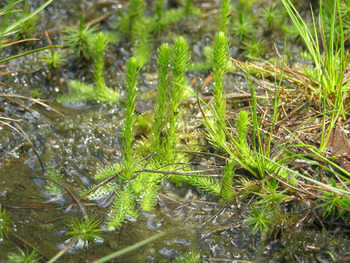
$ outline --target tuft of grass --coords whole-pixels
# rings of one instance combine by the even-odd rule
[[[323,21],[323,12],[322,3],[320,0],[320,10],[321,32],[318,32],[316,23],[313,19],[314,28],[312,33],[295,8],[289,0],[282,0],[287,12],[312,58],[315,66],[315,73],[317,73],[316,85],[311,86],[311,92],[317,93],[319,107],[323,110],[324,114],[322,132],[321,136],[320,151],[325,152],[330,134],[336,122],[341,115],[345,119],[345,107],[344,103],[347,96],[348,90],[347,86],[348,82],[344,83],[345,71],[350,62],[349,56],[345,50],[345,40],[343,32],[343,26],[340,8],[339,1],[333,1],[330,10],[332,17],[328,22],[329,30],[329,35],[327,39],[325,32],[325,25]],[[331,112],[329,128],[327,133],[326,124],[327,110]],[[339,23],[339,29],[340,31],[339,38],[336,37],[336,23]],[[319,33],[322,38],[322,42],[318,38]],[[320,42],[323,43],[322,47]]]
[[[56,69],[60,67],[67,62],[66,54],[61,52],[57,50],[52,49],[47,52],[44,53],[43,52],[39,58],[41,61],[51,68]]]
[[[264,24],[264,28],[265,28],[270,31],[276,30],[277,29],[281,27],[284,23],[285,15],[284,17],[283,10],[277,5],[270,4],[269,6],[265,5],[260,15],[262,20]]]
[[[68,235],[74,241],[81,240],[83,241],[85,246],[86,246],[90,243],[94,243],[96,239],[100,239],[100,234],[102,230],[99,227],[101,223],[93,217],[89,218],[91,219],[87,219],[81,218],[80,220],[78,219],[73,219],[69,224],[69,231],[65,234]]]
[[[232,23],[231,30],[232,33],[234,37],[235,37],[241,41],[246,40],[248,40],[252,38],[255,27],[255,23],[254,18],[247,13],[242,11],[238,13],[238,17],[235,18]]]
[[[39,254],[34,250],[31,252],[30,253],[26,247],[24,250],[18,248],[18,254],[14,253],[11,253],[8,255],[8,259],[10,263],[35,263],[39,262],[40,258]]]
[[[83,16],[81,13],[80,20],[80,25],[78,28],[74,27],[69,27],[65,30],[65,34],[63,38],[65,46],[69,48],[70,51],[75,53],[78,57],[83,57],[86,59],[90,59],[90,52],[92,51],[91,44],[93,41],[94,35],[97,31],[97,27],[92,27],[94,26],[88,25],[84,26],[84,21]]]
[[[255,206],[251,206],[252,212],[254,212],[250,215],[246,217],[247,219],[246,223],[248,227],[253,226],[252,233],[255,234],[258,232],[262,233],[261,234],[265,231],[269,229],[273,222],[269,219],[269,212],[267,208],[263,208],[259,209]]]

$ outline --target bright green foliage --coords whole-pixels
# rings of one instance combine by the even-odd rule
[[[105,81],[104,70],[105,72],[105,66],[104,62],[105,54],[109,40],[106,34],[102,32],[90,36],[91,43],[89,43],[90,54],[93,60],[94,75],[94,79],[95,85],[91,85],[81,82],[77,80],[73,80],[69,81],[70,88],[74,91],[72,93],[66,94],[59,96],[57,100],[60,102],[72,103],[81,102],[93,101],[104,102],[117,102],[120,96],[119,92],[116,91],[107,87]]]
[[[237,18],[233,20],[232,26],[231,29],[234,36],[240,40],[251,39],[253,35],[255,24],[254,18],[252,16],[245,12],[240,12]]]
[[[45,188],[49,193],[49,194],[53,196],[57,196],[61,194],[62,192],[62,191],[61,187],[57,184],[50,180],[47,180],[46,183]],[[62,181],[63,176],[62,175],[60,170],[59,169],[51,168],[49,170],[48,168],[43,176],[54,180],[59,182]]]
[[[189,65],[188,70],[195,71],[207,71],[211,70],[211,61],[212,47],[210,46],[204,46],[203,49],[203,56],[205,57],[205,61],[194,62]]]
[[[59,51],[58,51],[51,49],[51,50],[42,54],[39,58],[41,61],[51,68],[56,69],[63,65],[65,63],[67,59],[65,54]]]
[[[228,70],[229,52],[229,47],[227,37],[225,33],[219,32],[216,36],[214,42],[212,50],[211,58],[212,68],[213,72],[212,72],[214,83],[213,82],[214,100],[214,106],[215,118],[211,121],[212,129],[208,129],[208,139],[215,145],[220,147],[221,143],[226,141],[226,136],[225,131],[226,127],[225,123],[226,113],[226,99],[224,90],[225,86],[225,77]],[[215,134],[214,136],[213,131]]]
[[[221,197],[226,200],[229,200],[234,196],[235,192],[232,188],[233,182],[234,171],[235,163],[231,161],[226,166],[224,171],[222,180],[223,180],[222,184]]]
[[[115,102],[119,101],[120,93],[112,89],[108,88],[104,89],[97,89],[96,87],[77,80],[69,80],[69,85],[73,92],[59,96],[57,99],[58,102],[72,103],[92,101],[96,101],[105,103],[110,102]]]
[[[39,262],[40,258],[39,254],[34,250],[30,253],[29,252],[27,248],[24,250],[18,248],[19,252],[19,254],[11,253],[8,255],[8,259],[10,263],[35,263]]]
[[[161,158],[164,154],[165,151],[164,146],[164,138],[162,134],[166,125],[167,111],[167,98],[170,87],[170,65],[171,53],[172,51],[170,45],[164,44],[157,50],[158,56],[157,62],[158,66],[158,77],[157,94],[156,101],[155,118],[154,116],[155,123],[153,129],[153,151],[158,153],[157,158]]]
[[[266,208],[263,208],[259,209],[254,206],[250,206],[253,212],[254,213],[247,217],[247,219],[246,224],[249,226],[253,226],[252,233],[254,234],[258,232],[263,233],[263,231],[269,229],[272,223],[270,219],[269,218],[269,213]]]
[[[106,85],[104,76],[105,66],[104,60],[105,56],[105,52],[107,48],[108,43],[108,39],[106,35],[104,33],[100,32],[96,34],[95,33],[91,46],[91,52],[93,60],[94,75],[94,79],[95,85],[96,85],[98,90],[102,93],[102,91],[108,89]]]
[[[144,21],[138,21],[140,22],[135,22],[133,28],[133,44],[134,42],[133,56],[137,59],[139,66],[140,67],[144,66],[149,60],[151,56],[150,45],[150,37],[151,39],[150,30],[150,26]]]
[[[348,223],[350,218],[350,198],[341,195],[335,192],[322,191],[323,193],[320,199],[323,201],[318,207],[323,209],[322,216],[326,218],[329,218],[332,222],[340,218],[343,222]],[[332,182],[332,186],[335,188],[338,188],[337,184],[333,178],[331,178]]]
[[[220,196],[221,190],[221,184],[210,177],[206,177],[188,176],[177,176],[176,179],[181,178],[181,180],[186,182],[193,186],[195,186],[215,196]]]
[[[80,22],[80,26],[79,28],[73,27],[69,27],[65,32],[64,40],[65,44],[68,48],[74,52],[75,52],[78,57],[82,56],[87,59],[90,59],[91,43],[93,42],[94,34],[96,33],[97,29],[96,27],[92,27],[88,25],[84,27],[83,15],[81,15]]]
[[[185,73],[188,66],[190,62],[190,55],[189,48],[185,39],[179,36],[175,41],[172,50],[172,61],[171,61],[173,80],[173,84],[171,92],[169,95],[170,103],[170,107],[168,119],[169,126],[166,131],[167,135],[167,139],[165,149],[166,151],[165,156],[165,160],[170,162],[174,160],[175,154],[175,147],[177,143],[177,138],[176,134],[178,127],[178,121],[180,117],[180,112],[179,108],[182,101],[186,92],[186,78]]]
[[[0,237],[2,240],[5,236],[6,238],[8,234],[12,229],[11,225],[12,223],[12,222],[10,218],[6,213],[6,211],[5,209],[1,209],[1,204],[0,206]]]
[[[66,234],[66,235],[70,236],[72,240],[82,240],[84,243],[84,245],[88,245],[88,243],[94,243],[96,239],[100,238],[99,234],[103,230],[99,228],[99,227],[101,223],[93,217],[89,219],[86,219],[82,218],[81,220],[77,219],[73,219],[68,225],[70,229]]]
[[[140,186],[142,186],[142,189],[140,189],[139,196],[139,203],[143,211],[152,212],[153,212],[158,201],[157,197],[158,195],[158,191],[160,187],[160,183],[162,178],[159,174],[155,173],[142,173],[138,176],[140,176]],[[154,165],[149,164],[153,167]]]
[[[135,112],[137,91],[136,85],[138,80],[139,68],[136,58],[132,57],[127,61],[126,66],[126,83],[127,81],[126,95],[127,103],[125,109],[125,117],[124,127],[122,133],[123,156],[123,160],[124,174],[126,181],[132,177],[134,169],[133,147],[132,146],[135,136],[134,125],[136,120],[136,116]]]
[[[100,170],[95,174],[94,179],[97,181],[101,181],[110,177],[121,171],[123,167],[122,166],[120,163],[116,163],[112,165],[109,165]]]
[[[184,255],[180,257],[176,257],[173,263],[197,263],[201,262],[201,254],[198,252],[188,252],[190,253],[185,253]]]
[[[222,15],[219,24],[219,31],[226,33],[227,33],[227,25],[230,23],[229,18],[229,6],[230,0],[222,0],[221,3],[221,9]]]
[[[239,147],[239,149],[243,156],[249,156],[251,151],[250,147],[247,140],[248,136],[249,129],[252,123],[250,116],[248,111],[242,110],[237,114],[236,121],[237,139]]]
[[[134,195],[132,190],[131,187],[126,187],[120,192],[118,194],[113,203],[112,210],[112,214],[111,216],[106,223],[109,230],[118,229],[119,229],[124,222],[129,219],[136,218],[137,218],[138,214],[135,205]]]

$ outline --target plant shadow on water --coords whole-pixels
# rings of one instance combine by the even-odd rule
[[[260,1],[221,1],[220,6],[188,0],[175,4],[176,8],[165,7],[163,1],[148,2],[137,0],[117,3],[94,1],[85,1],[77,6],[72,2],[55,0],[40,13],[40,19],[21,20],[40,6],[34,1],[26,1],[23,11],[9,8],[15,1],[0,2],[0,19],[19,22],[17,28],[3,22],[0,31],[0,64],[10,61],[0,81],[0,262],[16,262],[14,254],[36,258],[30,262],[92,262],[164,231],[164,235],[144,246],[108,262],[315,262],[346,258],[350,251],[348,230],[349,210],[349,170],[346,165],[350,148],[342,126],[347,127],[345,76],[335,79],[330,91],[321,90],[319,83],[328,83],[326,78],[311,78],[309,57],[299,55],[300,46],[291,22],[285,24],[287,13],[279,1],[254,7]],[[336,15],[333,24],[341,27],[340,14],[346,16],[345,7],[347,1],[341,0],[339,6],[326,2]],[[278,50],[284,50],[286,59],[274,59],[275,51],[266,44],[275,39]],[[326,29],[323,37],[334,34],[338,42],[344,43],[340,33],[331,27]],[[257,59],[263,63],[233,63],[229,57],[250,61]],[[347,75],[344,65],[333,64],[335,71]],[[28,31],[28,24],[37,25],[40,21],[43,29]],[[307,64],[302,74],[292,67],[298,64]],[[282,34],[296,43],[285,46]],[[323,57],[320,53],[316,59],[321,65]],[[297,131],[289,130],[295,120]],[[342,52],[335,48],[337,56],[345,56]],[[13,58],[20,51],[25,57]],[[38,38],[42,41],[23,39],[30,37]],[[345,149],[337,146],[343,140]],[[326,50],[332,54],[333,45]],[[332,88],[340,84],[340,91]],[[305,135],[309,129],[315,133]],[[143,110],[142,101],[148,104]]]

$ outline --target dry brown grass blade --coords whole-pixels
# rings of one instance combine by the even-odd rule
[[[53,108],[47,104],[38,99],[28,97],[19,95],[11,94],[0,93],[0,97],[3,97],[9,99],[14,98],[18,98],[23,99],[30,100],[36,103],[48,108],[53,111],[62,116],[66,116],[64,114]],[[17,101],[13,100],[14,103],[18,104],[22,107],[29,111],[33,111],[32,109],[22,104]]]
[[[38,158],[41,168],[44,174],[45,170],[45,169],[43,165],[42,161],[38,152],[33,144],[27,135],[23,130],[18,124],[19,123],[13,122],[16,127],[15,127],[8,123],[1,121],[0,122],[1,123],[8,127],[12,129],[16,132],[23,136],[28,142],[32,148],[35,154]],[[10,117],[5,114],[1,112],[0,113],[1,114],[7,118],[11,119]]]
[[[0,73],[0,76],[5,76],[10,74],[24,71],[26,69],[19,69],[20,70],[5,71],[7,72]]]

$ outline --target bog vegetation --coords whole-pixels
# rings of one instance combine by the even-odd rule
[[[301,251],[308,257],[307,247],[289,246],[291,238],[298,241],[298,233],[311,226],[327,231],[339,227],[343,229],[349,228],[350,210],[350,171],[348,133],[349,56],[347,51],[350,34],[349,27],[350,6],[347,0],[321,1],[301,17],[296,1],[282,0],[269,5],[263,4],[256,9],[257,1],[236,1],[222,0],[220,8],[216,10],[216,33],[212,34],[211,45],[204,47],[201,61],[192,61],[192,40],[180,35],[170,36],[168,41],[156,46],[154,41],[182,20],[199,18],[206,14],[193,0],[185,0],[176,8],[168,8],[160,0],[152,1],[152,11],[146,11],[146,3],[142,0],[131,0],[126,8],[109,24],[113,30],[107,30],[95,20],[87,22],[82,12],[78,24],[65,27],[54,40],[62,45],[53,45],[49,31],[44,31],[48,45],[24,51],[5,51],[13,47],[18,47],[37,38],[39,14],[51,4],[52,0],[32,10],[30,1],[8,1],[0,8],[0,51],[7,56],[0,58],[1,67],[6,70],[0,75],[7,78],[0,89],[1,102],[14,99],[6,91],[6,87],[11,85],[13,71],[5,68],[23,56],[36,56],[52,75],[59,75],[70,62],[90,65],[90,77],[67,80],[67,90],[56,95],[54,103],[70,107],[95,104],[118,104],[123,111],[124,118],[120,133],[114,136],[120,140],[122,155],[119,161],[100,168],[90,176],[94,182],[73,190],[73,184],[69,186],[59,166],[54,165],[38,152],[30,137],[13,116],[7,116],[0,106],[0,123],[2,128],[20,134],[36,154],[41,166],[45,190],[52,196],[69,195],[82,212],[66,224],[70,243],[49,262],[54,262],[72,246],[80,242],[86,247],[103,238],[102,228],[111,231],[118,231],[126,224],[138,218],[141,213],[152,213],[158,209],[158,197],[164,183],[169,182],[179,188],[189,185],[203,193],[213,197],[222,208],[212,219],[231,206],[243,206],[241,227],[248,227],[253,235],[258,238],[260,246],[255,255],[256,260],[264,257],[262,247],[276,240],[282,248],[287,246],[289,252],[276,259],[295,260],[294,251]],[[121,46],[126,42],[132,43],[130,55],[123,68],[126,78],[121,88],[110,87],[106,67],[110,46]],[[155,67],[157,71],[156,89],[152,91],[154,104],[151,114],[142,115],[136,109],[142,93],[139,75]],[[0,207],[0,238],[5,240],[14,232],[7,207]],[[22,262],[17,257],[25,258],[30,263],[41,259],[35,250],[27,248],[8,255],[9,262]],[[209,99],[187,79],[189,71],[205,74],[202,87],[210,87],[211,95]],[[239,74],[245,78],[245,89],[234,92],[227,81],[227,75]],[[296,43],[300,50],[300,58],[305,62],[298,68],[293,66],[289,42]],[[26,98],[19,94],[17,98],[29,100],[50,107],[51,102],[41,100],[42,92],[39,87]],[[175,262],[201,262],[203,255],[193,252],[175,258]],[[85,204],[92,201],[105,209],[98,219],[90,213]],[[318,252],[324,259],[334,259],[333,251]],[[150,127],[140,135],[136,130],[143,125]],[[239,50],[239,56],[232,57],[234,47]],[[131,249],[153,241],[152,237]],[[121,254],[114,254],[108,258],[95,262],[102,262]],[[155,237],[173,234],[169,231]],[[279,38],[275,46],[273,38]]]

